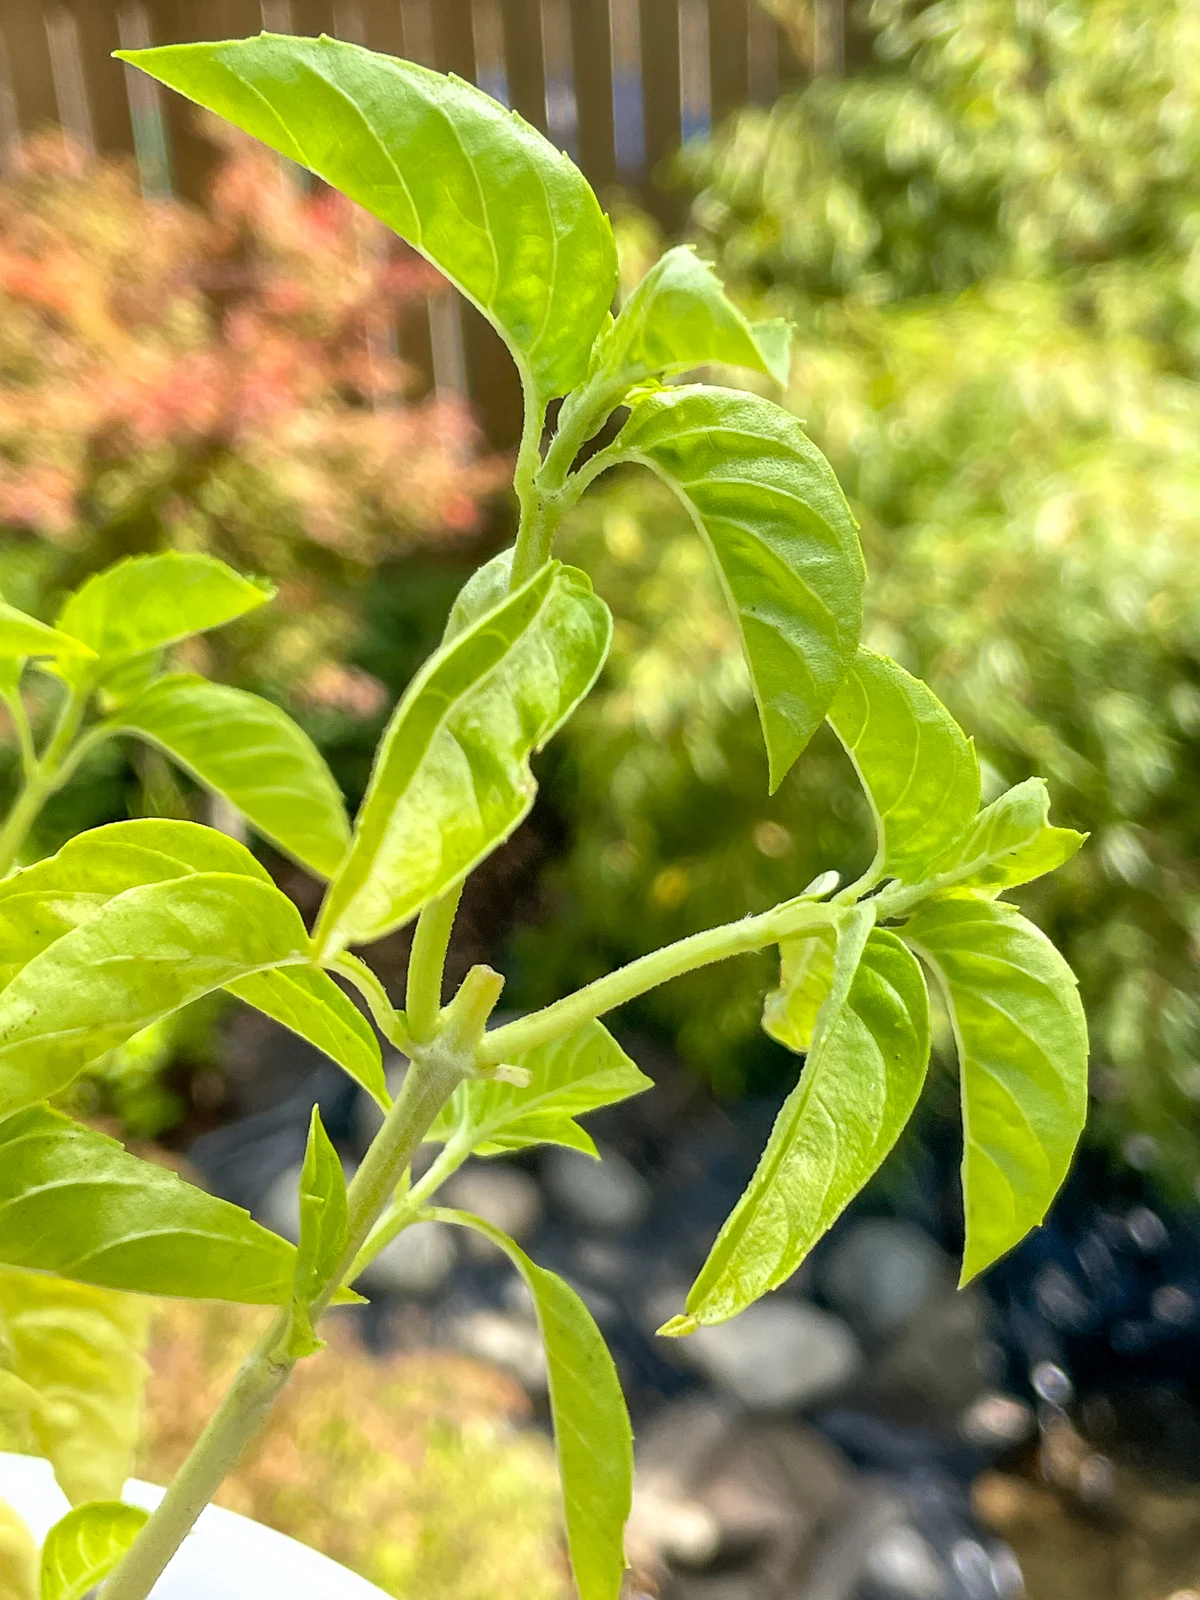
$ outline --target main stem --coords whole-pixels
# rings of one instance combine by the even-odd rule
[[[264,1422],[296,1363],[285,1354],[291,1314],[284,1309],[277,1316],[244,1364],[220,1406],[127,1555],[102,1590],[103,1600],[145,1600],[199,1516]],[[310,1310],[314,1322],[329,1303],[389,1201],[398,1182],[445,1101],[472,1067],[464,1052],[434,1048],[413,1063],[390,1113],[349,1187],[349,1227],[346,1247],[338,1270]]]
[[[52,786],[43,780],[40,773],[36,773],[22,787],[0,831],[0,879],[7,877],[15,865],[23,845]]]

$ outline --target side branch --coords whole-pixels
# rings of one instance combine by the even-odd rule
[[[815,900],[802,898],[779,905],[770,911],[691,936],[634,961],[545,1008],[486,1034],[476,1051],[476,1064],[483,1068],[514,1060],[529,1050],[553,1040],[688,971],[734,956],[762,949],[806,927],[836,922],[837,910]]]

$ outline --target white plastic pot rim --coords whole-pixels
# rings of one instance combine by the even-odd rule
[[[387,1600],[382,1591],[355,1574],[296,1541],[226,1509],[209,1506],[202,1515],[154,1590],[154,1600],[261,1600],[275,1590],[287,1594],[287,1600]],[[53,1524],[70,1509],[46,1460],[0,1452],[0,1497],[21,1516],[39,1543]],[[163,1494],[163,1489],[131,1478],[122,1495],[127,1503],[153,1509]]]

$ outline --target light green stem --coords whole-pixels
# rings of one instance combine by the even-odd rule
[[[72,688],[60,710],[52,735],[42,756],[26,766],[25,781],[0,831],[0,878],[7,876],[12,870],[31,829],[45,801],[65,780],[75,765],[70,752],[86,710],[90,688]]]
[[[103,1600],[145,1600],[202,1511],[259,1430],[296,1363],[285,1355],[291,1313],[281,1310],[244,1365],[227,1395],[141,1533],[102,1591]],[[392,1109],[349,1187],[349,1226],[347,1244],[339,1268],[309,1308],[314,1323],[344,1279],[441,1108],[459,1082],[471,1072],[470,1052],[456,1039],[451,1049],[433,1048],[413,1063]]]
[[[409,1030],[417,1045],[430,1041],[436,1033],[441,1012],[445,962],[463,887],[461,880],[423,908],[418,919],[411,947],[406,986],[406,1012]]]
[[[394,1198],[359,1251],[346,1276],[345,1282],[353,1284],[386,1246],[414,1221],[427,1201],[458,1169],[472,1152],[469,1141],[454,1140],[447,1144],[425,1174],[404,1194]]]
[[[545,421],[545,406],[536,399],[532,378],[523,371],[524,421],[514,476],[514,486],[519,503],[520,517],[510,579],[510,592],[515,592],[541,568],[549,557],[554,527],[545,514],[546,510],[537,480],[541,457],[541,438]]]
[[[18,685],[2,696],[9,710],[17,737],[23,776],[27,780],[33,776],[37,766],[37,755],[28,714]]]
[[[14,868],[26,839],[52,787],[38,772],[23,785],[0,831],[0,878],[6,877]]]
[[[806,927],[829,922],[835,914],[819,901],[800,899],[784,903],[767,912],[699,933],[636,960],[551,1005],[485,1035],[475,1055],[480,1068],[517,1060],[526,1051],[568,1034],[576,1028],[686,972],[739,954],[752,952],[774,944]]]
[[[393,1007],[387,992],[379,978],[365,962],[348,952],[342,951],[329,964],[329,970],[338,972],[355,986],[366,1001],[376,1025],[390,1044],[404,1055],[411,1056],[413,1052],[413,1043],[406,1013]]]

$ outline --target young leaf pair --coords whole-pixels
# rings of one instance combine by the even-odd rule
[[[20,733],[26,788],[40,803],[68,780],[85,754],[105,739],[125,735],[155,746],[206,787],[234,805],[264,837],[318,876],[329,876],[345,851],[350,832],[341,795],[322,758],[303,731],[278,707],[260,697],[192,675],[162,670],[164,651],[188,637],[228,623],[269,601],[271,590],[244,579],[218,560],[203,555],[169,553],[120,561],[68,595],[53,629],[8,606],[0,606],[0,688]],[[63,683],[59,715],[40,753],[19,692],[25,665],[53,675]],[[16,809],[0,836],[0,873],[10,870],[36,815]]]

